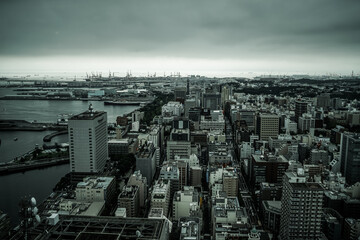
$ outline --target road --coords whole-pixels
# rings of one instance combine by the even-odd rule
[[[229,119],[225,118],[226,125],[225,129],[226,137],[227,142],[231,145],[231,153],[233,157],[233,166],[238,169],[237,170],[239,182],[239,193],[240,199],[244,204],[244,206],[249,216],[251,225],[256,227],[258,230],[261,226],[261,223],[252,197],[250,193],[249,189],[243,176],[240,169],[242,164],[237,156],[234,151],[234,142],[232,130],[231,125]]]

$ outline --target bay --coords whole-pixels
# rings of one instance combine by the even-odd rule
[[[117,106],[105,105],[100,101],[91,101],[31,100],[0,100],[0,119],[10,119],[31,121],[44,122],[51,122],[55,123],[59,114],[78,114],[87,110],[90,103],[93,104],[94,110],[99,111],[106,111],[108,116],[108,123],[115,123],[117,117],[131,112],[139,108],[135,106]],[[60,179],[64,175],[69,172],[69,164],[51,167],[43,169],[28,171],[24,173],[18,173],[0,177],[0,187],[1,191],[0,198],[0,209],[9,215],[14,225],[19,224],[18,209],[18,204],[21,198],[29,195],[33,196],[40,202],[50,195],[54,186]],[[43,137],[53,131],[0,131],[0,137],[1,141],[0,150],[0,162],[7,162],[33,149],[36,144],[43,146]],[[61,135],[53,138],[50,144],[67,142],[67,135]],[[7,88],[0,88],[0,96],[14,94],[13,89]],[[18,140],[14,141],[15,137]]]
[[[0,195],[0,210],[1,210],[9,215],[13,226],[19,225],[19,218],[18,211],[20,210],[18,205],[21,199],[28,196],[35,197],[38,203],[38,204],[45,200],[52,192],[52,190],[55,186],[58,181],[69,172],[69,164],[66,164],[42,169],[28,171],[23,173],[17,173],[0,177],[0,188],[2,192]]]

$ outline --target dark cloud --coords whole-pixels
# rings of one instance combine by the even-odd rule
[[[165,56],[188,58],[223,58],[243,60],[248,59],[266,59],[276,56],[282,59],[298,54],[300,58],[307,58],[312,55],[321,56],[325,58],[337,56],[357,59],[360,48],[360,1],[310,0],[277,0],[269,1],[251,0],[217,1],[213,0],[199,1],[181,1],[165,0],[144,1],[134,0],[128,1],[62,0],[4,1],[0,1],[0,56],[54,56],[58,55],[69,56],[117,56],[144,57]]]

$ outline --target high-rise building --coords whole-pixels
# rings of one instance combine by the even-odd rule
[[[324,93],[318,96],[317,97],[317,106],[319,107],[328,108],[331,104],[330,94],[328,93]]]
[[[346,132],[342,133],[341,144],[340,143],[341,163],[340,170],[346,180],[347,184],[353,184],[360,181],[360,134]]]
[[[312,128],[315,128],[315,119],[309,114],[304,114],[298,118],[298,129],[302,131],[302,132],[307,131],[308,131]]]
[[[83,179],[83,181],[78,183],[77,186],[75,190],[76,198],[77,201],[86,201],[90,202],[97,201],[104,201],[108,202],[111,201],[114,196],[116,189],[116,182],[114,177],[97,177],[93,176],[91,177],[87,177]]]
[[[187,89],[186,94],[189,95],[190,93],[190,81],[191,80],[187,79]]]
[[[176,162],[164,162],[163,165],[160,170],[160,179],[169,180],[170,182],[170,195],[172,199],[172,197],[176,191],[179,191],[180,189],[179,185],[180,185],[179,175],[180,175],[179,169],[177,166]]]
[[[127,139],[112,139],[108,141],[108,151],[109,157],[113,160],[129,153],[129,138],[125,138]]]
[[[132,122],[135,123],[133,122],[138,122],[142,119],[144,118],[144,112],[136,111],[135,110],[132,114]]]
[[[88,111],[81,113],[70,118],[68,124],[70,160],[70,172],[89,173],[94,173],[103,171],[105,165],[108,158],[107,120],[107,116],[106,112],[98,111],[94,111],[92,105],[90,104]]]
[[[204,93],[203,96],[203,107],[212,110],[216,110],[221,109],[221,97],[220,93]]]
[[[253,154],[250,164],[250,183],[251,187],[259,188],[261,182],[277,183],[281,183],[284,174],[289,165],[289,161],[282,155],[278,156],[258,155]]]
[[[331,208],[325,208],[324,211],[322,221],[322,230],[324,234],[327,238],[329,240],[334,240],[341,239],[342,226],[343,218],[338,212]]]
[[[255,111],[245,110],[239,110],[239,121],[246,124],[246,127],[250,130],[254,130],[256,125],[256,116]]]
[[[239,182],[238,176],[236,172],[232,171],[224,171],[223,176],[223,189],[226,193],[228,197],[236,197],[238,196]]]
[[[193,186],[185,186],[183,191],[178,191],[174,194],[173,205],[172,211],[174,220],[177,220],[182,217],[190,217],[190,210],[193,206],[193,205],[197,206],[198,209],[199,207],[199,194]]]
[[[188,117],[189,115],[189,111],[191,108],[195,108],[197,105],[196,99],[194,98],[190,98],[192,99],[186,99],[184,103],[184,113],[185,117]]]
[[[320,164],[327,165],[329,162],[329,156],[327,151],[325,150],[316,149],[312,149],[310,153],[310,163],[313,164],[317,165]]]
[[[185,97],[186,99],[187,88],[183,87],[177,87],[179,88],[175,88],[174,91],[174,96],[175,100],[174,98],[175,101],[179,101],[183,103],[184,103]]]
[[[225,102],[229,100],[231,95],[231,87],[227,86],[223,86],[221,92],[221,103],[223,107],[225,106]]]
[[[308,103],[300,99],[295,101],[295,122],[298,123],[299,116],[300,117],[301,117],[303,113],[307,113],[307,109]]]
[[[145,203],[147,196],[148,192],[148,188],[147,181],[146,177],[143,177],[140,171],[135,171],[130,177],[128,183],[126,184],[131,185],[135,185],[139,187],[139,195],[140,207],[145,207]]]
[[[277,138],[279,134],[279,116],[278,116],[274,114],[261,114],[260,117],[260,132],[259,130],[261,140],[266,140],[266,141],[271,137]]]
[[[191,142],[189,141],[168,141],[167,144],[167,160],[170,161],[175,159],[175,156],[179,156],[182,158],[189,158],[189,157],[191,154]]]
[[[135,185],[132,185],[124,187],[123,191],[119,194],[118,199],[118,207],[121,208],[125,208],[126,210],[126,216],[129,217],[138,217],[139,213],[139,205],[140,207],[139,200],[139,187]]]
[[[153,190],[151,196],[151,208],[162,208],[164,216],[166,217],[168,216],[170,200],[170,181],[168,180],[158,180],[154,185]]]
[[[156,168],[156,159],[157,155],[154,153],[156,153],[156,149],[154,147],[152,142],[147,142],[149,143],[145,144],[140,148],[135,156],[136,160],[136,170],[141,172],[142,176],[146,177],[147,181],[149,185],[152,183],[154,174],[155,174]]]
[[[283,191],[281,203],[280,235],[281,239],[316,239],[320,238],[322,234],[321,229],[321,222],[323,211],[322,212],[323,192],[323,187],[318,183],[307,181],[303,169],[299,168],[296,173],[294,172],[286,172],[284,176],[283,187]]]

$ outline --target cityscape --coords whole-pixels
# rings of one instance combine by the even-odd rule
[[[122,1],[103,3],[35,0],[33,6],[25,1],[0,3],[0,29],[9,34],[0,38],[0,195],[0,239],[52,240],[139,239],[222,240],[289,240],[293,239],[318,240],[360,240],[360,77],[359,4],[320,0],[316,3],[306,0],[301,3],[276,0],[272,3],[252,1],[169,2],[157,0],[139,3]]]

